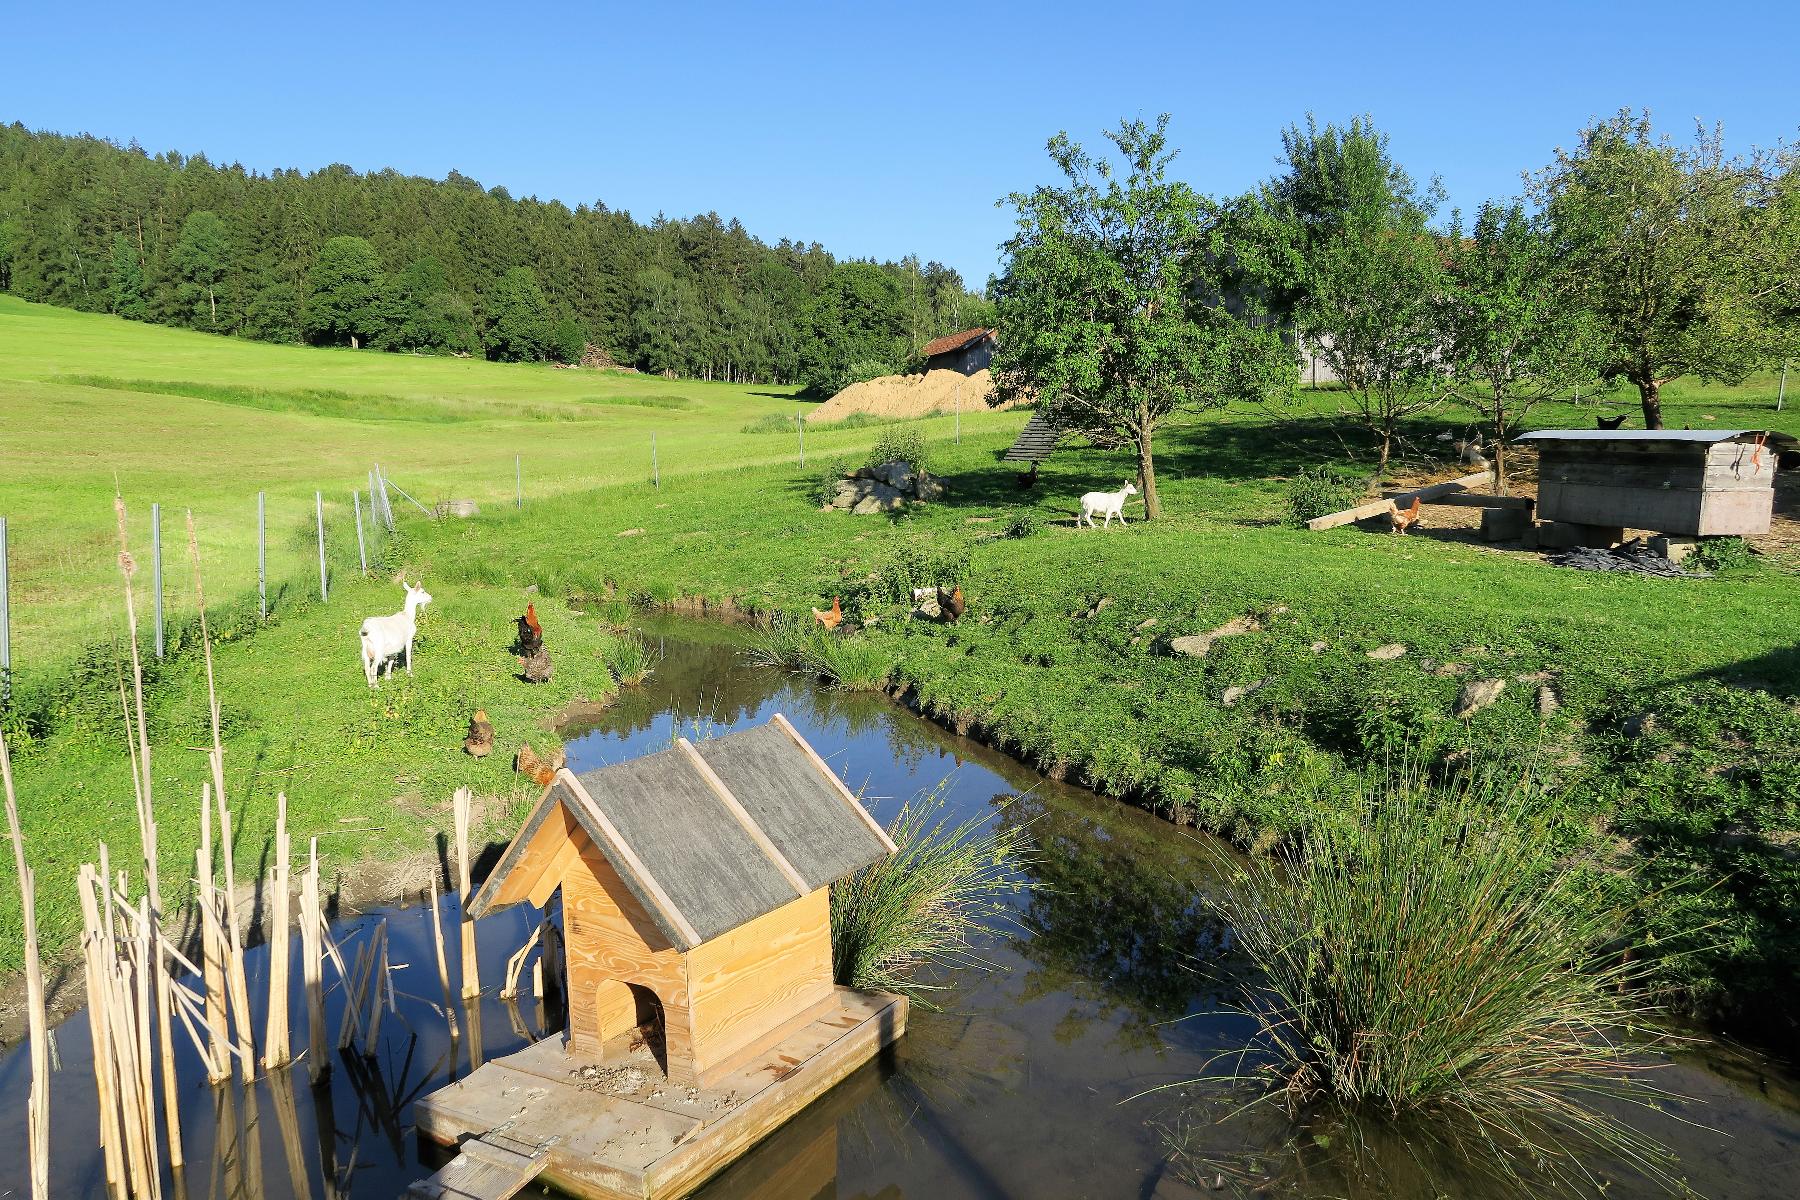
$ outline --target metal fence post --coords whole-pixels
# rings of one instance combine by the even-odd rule
[[[322,492],[315,490],[315,497],[317,537],[321,598],[322,602],[328,599],[328,583],[326,566],[325,541],[322,512]]]
[[[361,574],[367,578],[368,568],[360,502],[360,492],[353,490],[353,500]]]
[[[1784,362],[1783,368],[1781,374],[1777,405],[1777,412],[1782,411],[1784,405],[1785,395],[1785,389],[1790,363]]]
[[[257,520],[258,540],[257,561],[259,604],[259,618],[263,620],[267,619],[266,570],[266,494],[260,490],[257,499]]]
[[[805,464],[804,429],[804,420],[800,415],[796,414],[795,418],[798,432],[799,442],[799,467],[803,469]]]
[[[153,502],[151,507],[154,626],[154,654],[159,661],[165,657],[165,634],[162,553],[160,530],[160,504]]]
[[[515,454],[516,492],[516,507],[522,509],[522,457]]]
[[[653,486],[660,488],[660,478],[657,454],[656,435],[653,430],[651,439],[653,478]]]

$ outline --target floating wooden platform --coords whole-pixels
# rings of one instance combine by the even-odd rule
[[[836,988],[835,1003],[822,1015],[710,1087],[696,1088],[669,1083],[643,1042],[625,1037],[608,1043],[599,1058],[568,1053],[560,1035],[493,1062],[414,1104],[420,1136],[461,1148],[457,1158],[410,1194],[435,1200],[505,1200],[537,1178],[583,1200],[665,1200],[686,1195],[746,1152],[898,1038],[906,1028],[907,1004],[904,997]]]

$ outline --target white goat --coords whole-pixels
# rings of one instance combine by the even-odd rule
[[[382,665],[386,663],[386,675],[391,676],[394,659],[404,654],[407,673],[412,674],[412,653],[420,609],[431,602],[432,598],[421,583],[416,586],[401,580],[405,591],[405,603],[402,611],[396,614],[367,618],[360,627],[361,658],[366,679],[372,690],[377,688],[377,674]]]
[[[1081,498],[1081,515],[1077,521],[1078,526],[1084,523],[1093,528],[1093,515],[1104,515],[1105,519],[1102,528],[1109,527],[1112,519],[1116,516],[1123,526],[1126,522],[1122,510],[1128,497],[1138,494],[1138,490],[1133,482],[1128,482],[1117,492],[1089,492]]]

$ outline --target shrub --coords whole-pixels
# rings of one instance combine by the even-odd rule
[[[885,685],[895,666],[895,658],[879,644],[861,636],[837,634],[811,621],[804,622],[781,617],[753,637],[747,654],[755,663],[809,674],[842,691],[878,691]]]
[[[921,994],[944,986],[926,977],[949,967],[979,965],[970,943],[983,924],[1006,910],[997,893],[1010,885],[1017,888],[1017,873],[1023,865],[1022,826],[996,831],[986,813],[953,825],[946,809],[947,780],[903,807],[889,831],[896,848],[892,855],[835,884],[829,893],[834,975],[840,986],[901,992],[924,1004]]]
[[[1557,859],[1563,847],[1554,812],[1532,788],[1486,776],[1426,787],[1411,769],[1397,781],[1364,793],[1356,819],[1315,827],[1275,860],[1226,861],[1226,884],[1214,902],[1261,977],[1246,985],[1241,1007],[1258,1025],[1249,1052],[1265,1064],[1234,1085],[1252,1084],[1295,1116],[1324,1104],[1374,1115],[1448,1114],[1471,1119],[1474,1127],[1505,1131],[1547,1161],[1564,1158],[1563,1138],[1604,1147],[1667,1180],[1667,1153],[1593,1103],[1606,1097],[1648,1104],[1661,1094],[1640,1079],[1651,1014],[1632,996],[1646,968],[1615,953],[1627,926],[1625,910],[1604,901],[1592,874]]]
[[[862,597],[876,603],[912,604],[913,589],[924,587],[950,587],[966,581],[969,552],[967,544],[959,539],[941,541],[934,537],[910,537],[892,544],[876,561],[872,578],[863,584]]]
[[[1729,536],[1702,539],[1691,557],[1691,564],[1715,573],[1754,570],[1759,564],[1749,544],[1741,537]]]
[[[872,467],[895,461],[904,461],[916,472],[929,472],[932,460],[932,456],[922,431],[915,427],[897,426],[886,430],[879,436],[866,461]]]
[[[1037,513],[1030,509],[1018,509],[1011,514],[1003,528],[1004,535],[1008,538],[1022,538],[1031,536],[1040,530],[1041,522]]]
[[[844,482],[850,466],[844,459],[836,459],[819,467],[812,480],[810,492],[812,500],[821,507],[828,506],[834,498],[839,484]]]
[[[850,364],[845,370],[839,388],[899,373],[898,369],[892,362],[885,360],[864,360]]]
[[[1335,466],[1305,467],[1287,483],[1285,490],[1285,505],[1289,523],[1302,526],[1309,520],[1351,507],[1367,492],[1367,479],[1346,468]]]

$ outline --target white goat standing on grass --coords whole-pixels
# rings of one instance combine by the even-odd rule
[[[405,590],[405,603],[402,611],[391,615],[371,617],[363,622],[360,629],[361,656],[365,676],[371,689],[377,689],[377,672],[386,663],[386,676],[391,676],[394,659],[404,654],[407,673],[412,674],[412,653],[420,609],[431,602],[432,598],[422,585],[409,584],[402,578],[401,583]]]
[[[1134,482],[1128,482],[1117,492],[1090,492],[1081,497],[1081,514],[1076,525],[1084,524],[1093,527],[1093,516],[1103,514],[1105,518],[1102,528],[1109,527],[1112,519],[1116,516],[1124,526],[1126,522],[1122,510],[1128,497],[1138,494],[1138,490]]]

